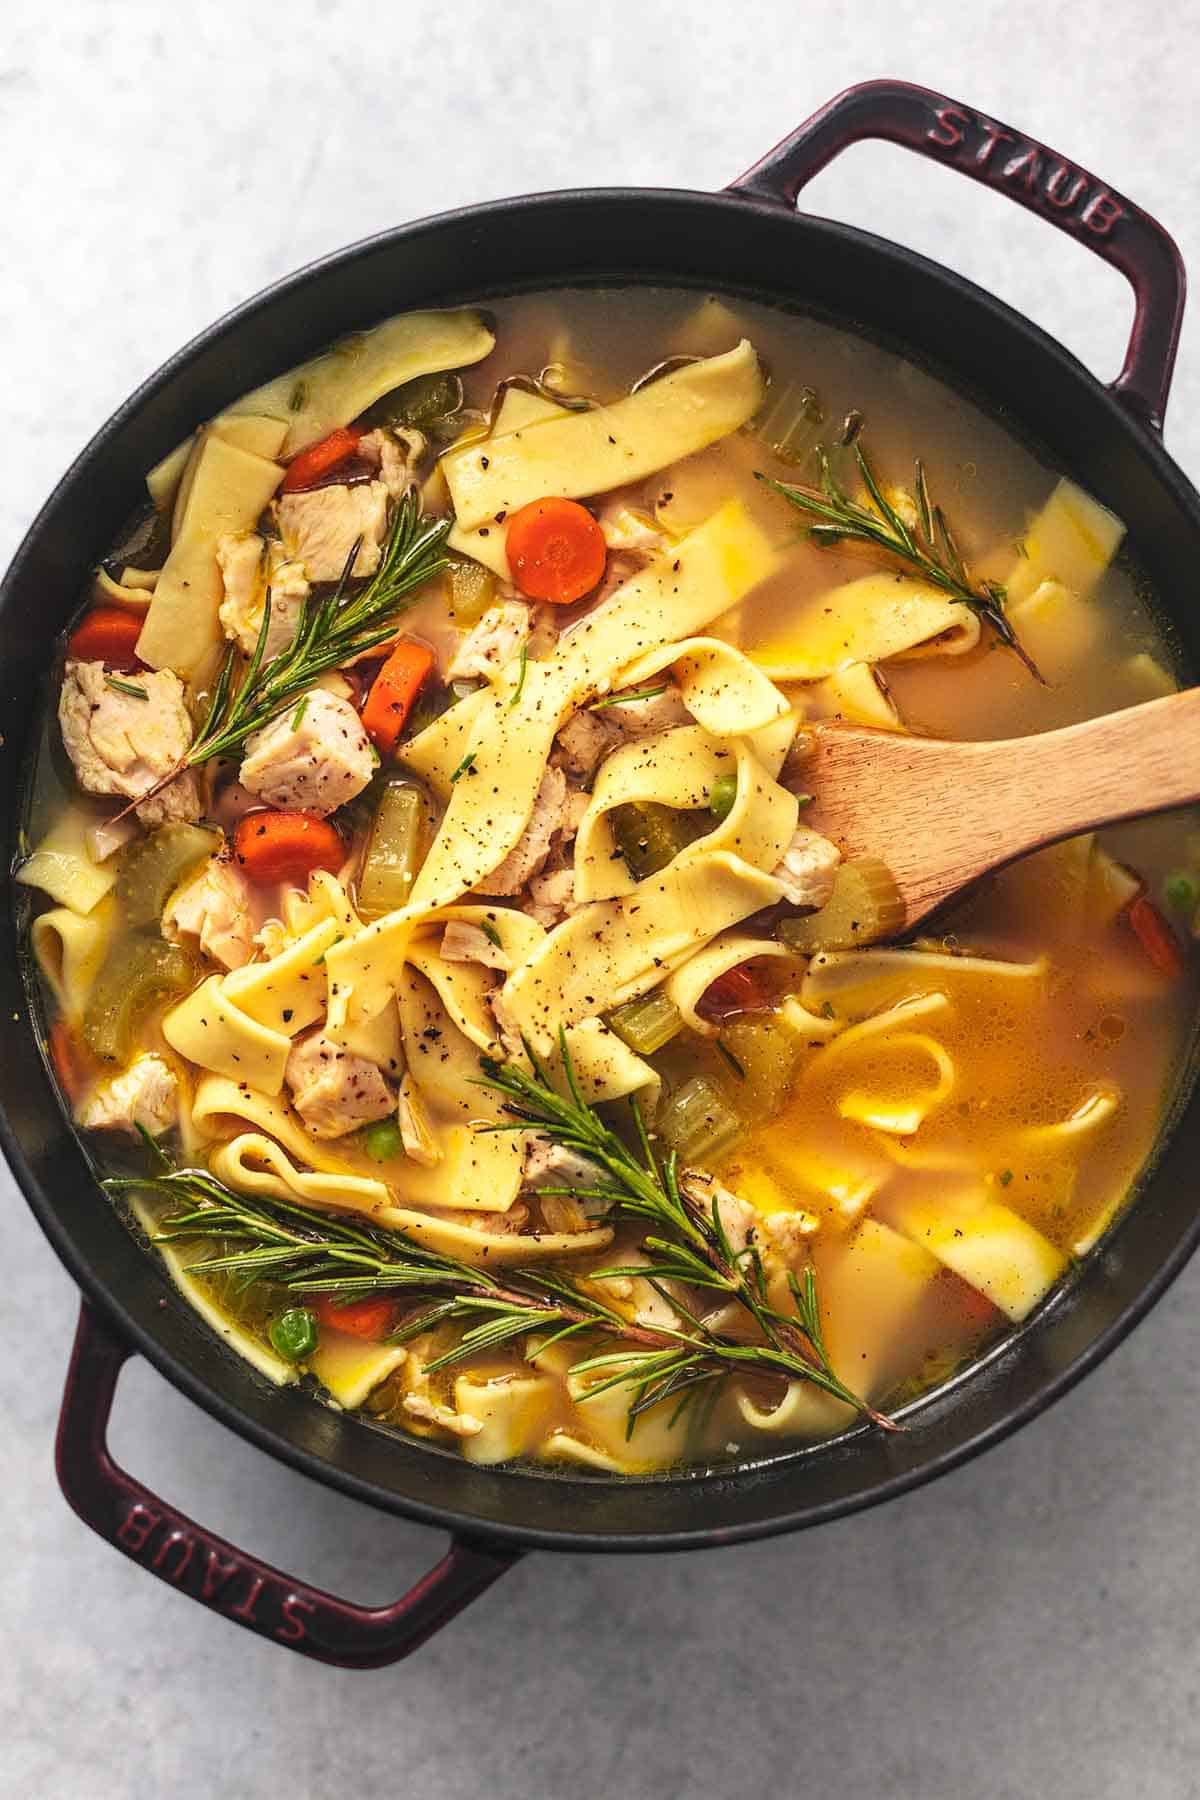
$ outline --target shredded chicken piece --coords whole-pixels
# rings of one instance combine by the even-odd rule
[[[524,910],[547,930],[551,930],[574,910],[574,870],[569,866],[538,874],[530,880]]]
[[[690,1195],[710,1218],[714,1202],[723,1229],[735,1254],[745,1249],[762,1222],[757,1208],[733,1192],[697,1171],[689,1171],[683,1179],[683,1184]]]
[[[570,717],[556,735],[555,758],[567,772],[585,780],[590,780],[599,764],[621,740],[616,727],[605,719],[604,714],[582,709]]]
[[[136,1138],[142,1128],[157,1138],[175,1125],[178,1119],[178,1086],[175,1074],[158,1055],[148,1054],[140,1057],[120,1075],[100,1083],[78,1109],[77,1122],[84,1129],[116,1130]]]
[[[548,765],[543,775],[530,819],[521,837],[497,868],[478,885],[482,892],[499,895],[515,895],[542,869],[549,855],[555,832],[559,829],[566,806],[566,780],[561,769]]]
[[[505,600],[490,607],[460,644],[448,668],[447,679],[490,679],[517,656],[528,641],[530,630],[530,609],[523,601]]]
[[[650,559],[644,552],[633,550],[609,551],[604,577],[593,595],[589,597],[589,604],[593,607],[603,603],[645,567]]]
[[[605,717],[616,729],[622,742],[631,742],[670,729],[696,723],[683,702],[681,691],[676,683],[669,681],[663,691],[644,700],[624,701],[605,709]],[[658,686],[657,680],[650,685]]]
[[[346,700],[314,687],[296,704],[247,739],[239,778],[242,786],[272,805],[327,815],[367,787],[376,766],[369,739],[354,708]]]
[[[545,1188],[578,1186],[592,1189],[605,1183],[602,1168],[582,1154],[540,1136],[531,1136],[528,1141],[522,1178],[523,1187],[534,1191]],[[610,1211],[612,1202],[590,1200],[581,1195],[575,1202],[586,1216],[600,1217]]]
[[[142,671],[134,678],[112,677],[125,685],[112,686],[103,661],[67,661],[59,703],[59,718],[65,747],[81,787],[88,792],[136,800],[183,759],[194,735],[181,681],[171,670]],[[186,769],[155,796],[136,806],[138,819],[149,829],[171,820],[195,821],[202,809],[196,772]]]
[[[355,453],[378,469],[382,480],[392,498],[397,499],[416,481],[416,471],[427,450],[428,442],[424,434],[414,428],[406,427],[396,432],[383,428],[378,428],[360,439]]]
[[[293,1105],[315,1138],[333,1139],[391,1114],[397,1103],[374,1062],[350,1052],[327,1037],[320,1029],[295,1042],[286,1062],[285,1079],[293,1093]]]
[[[173,942],[193,940],[203,953],[229,970],[239,967],[251,960],[254,952],[254,923],[250,908],[250,885],[228,855],[216,854],[170,897],[162,917],[162,933]]]
[[[833,843],[811,828],[799,826],[781,861],[772,873],[782,885],[785,896],[793,905],[820,908],[826,904],[833,890],[835,874],[842,860],[840,852]]]
[[[607,544],[612,551],[657,554],[667,541],[653,518],[622,501],[609,500],[602,508],[598,516],[598,521]]]
[[[219,608],[219,621],[225,633],[247,655],[253,654],[261,628],[267,587],[271,595],[271,620],[263,655],[268,660],[280,653],[293,639],[310,587],[301,563],[284,559],[277,543],[269,546],[257,532],[226,535],[218,540],[216,555],[221,570],[225,596]]]
[[[802,1209],[796,1209],[764,1215],[761,1222],[763,1234],[769,1247],[787,1264],[806,1256],[811,1238],[820,1229],[820,1219],[815,1215]]]
[[[279,526],[287,556],[301,563],[310,582],[335,582],[340,578],[355,541],[362,538],[352,573],[355,578],[373,575],[380,561],[380,548],[386,529],[388,488],[382,479],[348,485],[334,484],[299,493],[282,494],[277,503]]]
[[[402,1407],[414,1417],[428,1423],[436,1425],[456,1436],[466,1438],[478,1434],[483,1428],[483,1422],[470,1413],[459,1412],[422,1394],[412,1393],[403,1398]]]
[[[440,950],[441,957],[445,962],[476,963],[486,968],[504,972],[511,971],[512,961],[499,944],[492,942],[480,926],[461,920],[450,920],[444,930]]]

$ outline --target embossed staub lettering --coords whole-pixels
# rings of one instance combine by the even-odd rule
[[[289,1643],[304,1641],[308,1632],[306,1616],[316,1612],[314,1603],[235,1558],[225,1556],[200,1533],[136,1499],[130,1502],[115,1534],[117,1543],[130,1555],[166,1580],[223,1613]]]
[[[1096,236],[1108,236],[1125,215],[1125,206],[1085,172],[1052,155],[1036,144],[1018,137],[992,121],[961,106],[947,103],[933,108],[925,140],[996,187],[1019,187],[1035,207],[1054,212]]]

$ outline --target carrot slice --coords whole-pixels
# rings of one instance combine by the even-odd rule
[[[67,1019],[59,1017],[50,1025],[47,1035],[47,1045],[52,1066],[64,1095],[73,1108],[85,1089],[93,1065],[89,1053],[76,1036]]]
[[[770,995],[752,971],[743,966],[738,966],[716,979],[706,990],[697,1007],[703,1017],[718,1020],[737,1013],[760,1012],[769,1009],[772,1003]]]
[[[387,1336],[394,1326],[396,1315],[396,1305],[388,1299],[369,1297],[341,1305],[334,1295],[318,1295],[313,1302],[313,1308],[322,1326],[360,1338],[378,1342]]]
[[[70,635],[67,645],[67,656],[82,661],[101,661],[115,668],[130,670],[141,667],[136,652],[136,645],[145,621],[143,614],[120,607],[99,606],[90,610]]]
[[[1136,897],[1125,910],[1128,921],[1151,965],[1164,976],[1175,978],[1182,974],[1185,967],[1185,956],[1177,939],[1161,913],[1143,893]]]
[[[373,683],[361,715],[363,726],[382,755],[392,755],[416,697],[433,666],[433,654],[426,646],[411,640],[402,640],[392,650]]]
[[[299,452],[289,465],[281,483],[281,492],[297,492],[313,486],[339,464],[353,455],[363,434],[359,428],[344,427],[336,429],[323,439]]]
[[[306,812],[260,810],[245,815],[238,823],[234,838],[234,849],[237,862],[251,881],[264,884],[285,881],[303,882],[318,868],[335,874],[346,858],[345,844],[337,830],[324,819]]]
[[[529,598],[560,604],[576,602],[598,585],[604,574],[607,548],[601,528],[593,516],[579,502],[549,496],[523,506],[511,518],[505,545],[515,584]]]

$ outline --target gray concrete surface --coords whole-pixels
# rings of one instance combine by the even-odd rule
[[[532,1557],[407,1667],[365,1676],[310,1667],[189,1605],[93,1539],[57,1497],[50,1442],[75,1311],[73,1290],[6,1180],[0,1483],[0,1794],[92,1800],[209,1796],[634,1796],[823,1795],[835,1800],[1108,1800],[1197,1794],[1200,1269],[1193,1269],[1122,1352],[1049,1416],[979,1463],[889,1508],[794,1539],[697,1558]],[[6,558],[67,459],[135,383],[192,332],[267,280],[360,234],[462,202],[572,182],[719,186],[839,87],[874,73],[925,79],[1049,140],[1158,211],[1200,261],[1195,133],[1200,13],[1196,0],[1115,0],[1103,10],[905,0],[782,4],[451,4],[431,9],[291,1],[284,9],[213,0],[205,7],[9,3],[0,29],[0,557]],[[114,1440],[129,1465],[213,1526],[277,1561],[365,1600],[386,1598],[441,1549],[437,1533],[377,1517],[273,1465],[217,1428],[142,1366],[124,1381]],[[1119,280],[999,201],[882,149],[861,149],[819,180],[810,204],[946,256],[1032,313],[1104,373],[1115,371],[1130,308]],[[1186,468],[1200,476],[1200,331],[1186,331],[1168,438]]]

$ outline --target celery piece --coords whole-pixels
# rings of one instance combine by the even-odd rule
[[[494,601],[497,587],[496,576],[489,568],[471,559],[451,557],[447,558],[449,565],[446,578],[448,587],[450,609],[455,625],[470,626],[476,624]]]
[[[706,1076],[698,1075],[687,1080],[664,1101],[655,1119],[655,1132],[686,1163],[701,1163],[714,1161],[731,1148],[744,1131],[743,1121],[732,1108],[716,1083]]]
[[[720,1041],[728,1052],[733,1054],[744,1071],[744,1078],[737,1091],[738,1103],[753,1122],[768,1121],[781,1111],[794,1085],[803,1051],[794,1033],[774,1015],[747,1015],[727,1020],[722,1026]]]
[[[165,998],[188,991],[197,977],[196,964],[184,949],[145,932],[120,938],[112,947],[93,988],[82,1020],[82,1036],[91,1049],[106,1060],[127,1061],[135,1048],[136,1029],[153,1004]]]
[[[660,1049],[681,1031],[683,1020],[678,1008],[667,994],[659,990],[621,1005],[607,1015],[606,1024],[636,1055],[647,1056]]]
[[[631,802],[614,807],[609,816],[615,842],[635,880],[641,880],[662,870],[684,849],[711,827],[711,819],[705,815],[678,810],[656,802],[636,803]]]
[[[219,848],[221,841],[220,833],[191,824],[178,822],[164,825],[144,838],[137,839],[121,852],[115,892],[123,922],[133,929],[158,925],[169,896],[199,864]]]
[[[424,857],[425,819],[425,796],[420,786],[409,778],[390,781],[384,786],[374,817],[357,886],[358,910],[367,919],[377,919],[405,905]]]
[[[778,927],[778,937],[790,948],[805,955],[819,950],[851,949],[895,935],[903,928],[906,913],[894,876],[878,858],[866,857],[842,864],[836,875],[833,891],[825,906],[806,916],[783,919]]]

